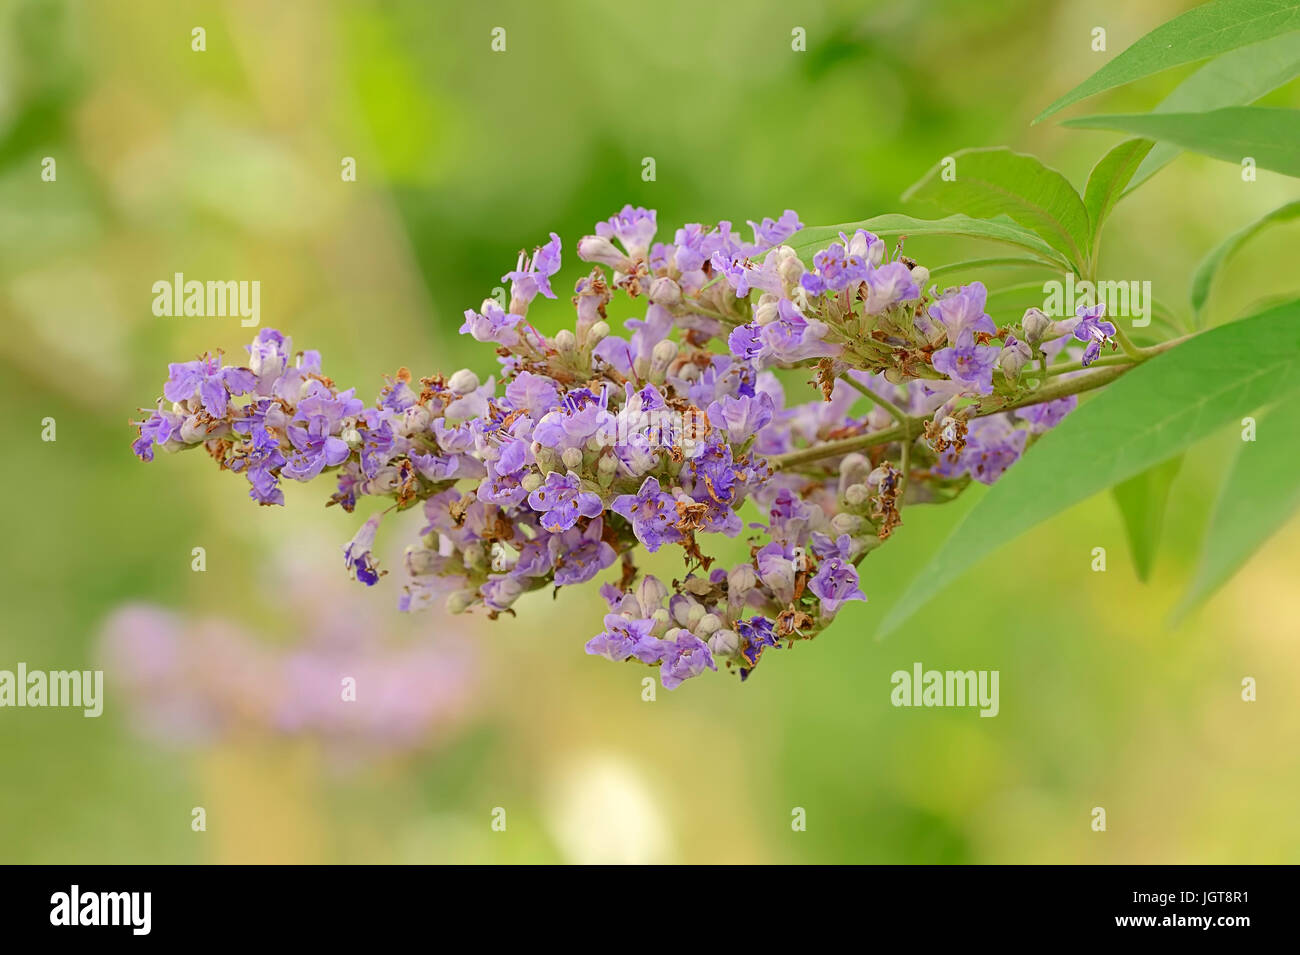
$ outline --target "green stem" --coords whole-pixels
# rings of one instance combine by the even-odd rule
[[[898,422],[903,423],[907,421],[908,415],[896,405],[885,399],[866,386],[851,377],[846,373],[841,379],[891,414]]]

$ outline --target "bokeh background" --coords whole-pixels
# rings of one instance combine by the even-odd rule
[[[887,641],[872,638],[882,613],[973,500],[907,511],[905,527],[863,566],[869,604],[851,604],[820,640],[773,656],[746,685],[719,673],[643,702],[639,670],[584,655],[604,607],[592,588],[525,597],[514,620],[397,614],[398,574],[367,591],[346,579],[338,551],[360,520],[323,504],[325,488],[290,486],[288,508],[260,508],[200,454],[135,461],[127,421],[159,393],[167,361],[244,345],[253,335],[233,318],[155,318],[150,286],[173,275],[261,280],[263,322],[324,353],[326,374],[373,397],[387,372],[494,368],[490,351],[456,335],[462,312],[492,291],[519,251],[557,230],[566,240],[566,281],[577,276],[571,244],[627,201],[658,208],[661,227],[798,212],[811,225],[904,210],[898,196],[940,158],[962,147],[1005,144],[1040,154],[1078,184],[1115,136],[1028,124],[1045,104],[1187,3],[1153,0],[854,3],[653,3],[227,2],[6,0],[0,4],[0,466],[4,485],[0,668],[105,668],[107,707],[96,721],[75,710],[0,710],[0,862],[1294,862],[1300,859],[1299,526],[1287,527],[1204,609],[1174,630],[1163,621],[1188,580],[1235,430],[1198,445],[1179,476],[1153,581],[1137,584],[1109,496],[1080,505],[999,552]],[[1233,166],[1184,155],[1117,210],[1104,252],[1111,275],[1144,280],[1185,315],[1187,277],[1216,238],[1295,195],[1295,183],[1265,172],[1246,184]],[[938,669],[999,669],[1002,713],[891,707],[889,674],[917,661]],[[1295,227],[1262,236],[1216,288],[1212,315],[1223,322],[1293,279]],[[1150,109],[1186,72],[1176,71],[1085,105],[1118,111]],[[359,702],[339,714],[338,673],[363,674]],[[404,535],[389,521],[380,555],[397,568]],[[935,240],[908,251],[933,263],[964,250]],[[564,299],[540,316],[553,329],[566,319]],[[1089,570],[1094,546],[1108,548],[1108,572]],[[1241,702],[1242,677],[1258,679],[1259,701]],[[1109,53],[1090,49],[1093,27],[1107,28]],[[1109,831],[1090,830],[1092,807],[1106,807]],[[506,27],[507,52],[490,51],[491,28]],[[358,182],[340,180],[343,156],[356,157]],[[40,181],[44,156],[57,158],[57,182]],[[1295,85],[1264,101],[1300,106]],[[42,418],[57,419],[57,442],[41,441]],[[191,51],[191,29],[206,28],[206,52]],[[207,571],[191,571],[193,547],[206,548]],[[807,30],[807,52],[791,51],[793,28]],[[196,806],[207,810],[206,832],[190,830]],[[643,157],[656,159],[656,181],[641,180]],[[794,808],[806,810],[807,831],[792,831]],[[491,829],[494,808],[506,809],[506,831]],[[635,317],[624,298],[611,317]]]

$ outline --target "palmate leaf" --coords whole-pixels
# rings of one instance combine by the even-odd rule
[[[1078,86],[1055,101],[1035,119],[1035,124],[1065,107],[1100,92],[1120,86],[1182,64],[1190,63],[1300,29],[1300,0],[1217,0],[1191,10],[1151,31],[1109,62]]]
[[[1271,224],[1289,221],[1300,217],[1300,199],[1286,204],[1268,213],[1229,236],[1206,256],[1197,267],[1191,282],[1190,297],[1194,312],[1199,319],[1208,300],[1214,279],[1220,269],[1232,255],[1251,238]]]
[[[1294,177],[1300,176],[1300,110],[1253,107],[1230,107],[1201,113],[1163,113],[1089,116],[1066,121],[1063,125],[1070,127],[1115,130],[1147,138],[1171,142],[1184,148],[1231,162],[1239,162],[1250,156],[1259,167],[1273,170]]]
[[[1225,107],[1250,104],[1300,74],[1300,31],[1288,33],[1223,54],[1198,69],[1170,93],[1153,111],[1159,113],[1182,113],[1207,111]],[[1173,143],[1161,142],[1144,159],[1127,188],[1130,192],[1183,151]]]
[[[1036,158],[1002,147],[959,150],[949,158],[953,163],[940,162],[903,194],[903,200],[926,202],[943,212],[967,215],[985,219],[1003,215],[1036,233],[1074,265],[1077,272],[1085,275],[1090,231],[1089,215],[1079,195],[1065,177]],[[942,177],[945,168],[950,168],[956,177],[948,181]]]
[[[897,630],[915,611],[979,560],[1048,517],[1177,454],[1213,430],[1300,388],[1300,299],[1255,316],[1205,332],[1139,365],[1086,402],[1043,438],[987,492],[886,615],[880,634]]]
[[[1144,582],[1149,578],[1162,532],[1169,494],[1176,476],[1181,467],[1183,456],[1177,455],[1138,474],[1116,485],[1112,492],[1123,520],[1137,576]]]
[[[797,233],[787,242],[806,264],[811,264],[812,256],[837,240],[841,232],[851,236],[857,229],[864,229],[882,238],[897,236],[950,236],[976,238],[1013,246],[1031,253],[1034,260],[1056,269],[1070,269],[1070,263],[1059,253],[1034,233],[1009,220],[1001,219],[979,219],[963,215],[955,215],[933,220],[922,219],[900,214],[886,214],[859,221],[827,226],[808,227]]]
[[[1300,445],[1300,418],[1293,404],[1285,402],[1271,409],[1257,423],[1254,441],[1244,441],[1224,482],[1204,540],[1199,566],[1193,581],[1172,617],[1175,622],[1199,605],[1232,576],[1300,507],[1300,469],[1295,466],[1296,450]]]

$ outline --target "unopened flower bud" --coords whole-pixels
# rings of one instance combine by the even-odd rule
[[[554,341],[556,349],[563,355],[571,354],[577,350],[577,340],[574,332],[568,329],[563,329],[554,336]]]
[[[698,620],[692,628],[693,632],[698,636],[705,638],[713,634],[721,628],[722,624],[722,620],[718,615],[710,613],[706,613]]]
[[[474,590],[458,590],[449,595],[445,604],[447,611],[453,614],[458,614],[467,611],[473,604],[478,596]]]
[[[754,310],[754,319],[757,324],[764,325],[777,321],[779,314],[779,301],[778,297],[769,293],[764,293],[760,298]]]
[[[657,343],[652,352],[650,371],[650,378],[656,381],[662,381],[667,372],[669,366],[676,357],[678,352],[678,347],[676,342],[669,339]]]
[[[570,447],[563,450],[561,454],[561,459],[567,469],[576,471],[581,468],[583,461],[583,453],[580,448]]]
[[[540,487],[544,482],[542,475],[536,472],[530,471],[520,480],[520,485],[526,492],[530,493]]]
[[[862,516],[840,512],[831,518],[831,525],[837,536],[843,534],[853,535],[862,528],[865,522]]]
[[[739,637],[736,632],[728,629],[719,629],[709,637],[707,642],[711,653],[715,658],[728,658],[734,656],[739,650]]]
[[[1008,381],[1014,381],[1018,379],[1024,365],[1032,359],[1032,352],[1028,344],[1017,340],[1009,336],[1006,344],[1000,354],[998,360],[998,364]]]
[[[579,242],[577,248],[578,257],[584,261],[599,263],[621,271],[629,271],[634,267],[629,259],[609,240],[598,236],[590,235],[582,238]]]
[[[648,295],[650,303],[669,308],[678,305],[682,299],[682,292],[680,286],[671,278],[664,276],[654,280],[650,287]]]
[[[845,501],[851,506],[857,507],[862,505],[869,499],[871,492],[867,485],[860,483],[850,485],[845,488],[844,495]]]
[[[1028,308],[1024,314],[1021,323],[1025,336],[1030,345],[1035,345],[1044,340],[1047,332],[1052,324],[1052,320],[1038,308]]]
[[[606,338],[610,333],[610,327],[607,322],[602,320],[595,323],[588,329],[584,347],[593,348]]]
[[[452,375],[447,381],[448,388],[454,393],[462,396],[471,393],[479,387],[480,383],[478,376],[472,371],[468,369],[461,369]]]
[[[910,269],[910,274],[918,289],[923,293],[930,280],[930,270],[924,266],[918,265]]]

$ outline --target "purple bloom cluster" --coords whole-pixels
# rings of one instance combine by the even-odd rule
[[[406,550],[401,608],[412,611],[441,601],[455,613],[479,607],[495,618],[532,591],[582,584],[617,566],[617,582],[601,586],[610,609],[602,631],[585,644],[590,654],[655,666],[667,689],[720,664],[750,674],[766,649],[813,637],[850,602],[864,600],[857,564],[898,526],[903,500],[935,500],[972,480],[990,483],[1074,406],[1070,398],[992,416],[981,404],[1024,395],[1023,370],[1073,338],[1099,346],[1115,329],[1091,312],[1044,344],[1042,322],[998,329],[985,311],[986,291],[979,282],[942,292],[927,288],[929,273],[867,231],[844,234],[806,262],[785,242],[803,226],[793,211],[752,223],[750,240],[725,223],[685,225],[661,243],[654,211],[627,206],[577,243],[578,257],[594,267],[572,287],[576,324],[549,337],[538,332],[526,316],[536,297],[554,298],[563,249],[556,234],[504,275],[511,294],[466,311],[461,332],[497,347],[499,374],[484,381],[470,370],[418,379],[400,368],[370,406],[324,377],[318,352],[294,352],[289,338],[265,328],[248,348],[247,365],[225,365],[221,353],[171,367],[162,398],[139,424],[138,457],[201,446],[224,468],[244,476],[260,505],[284,504],[283,482],[329,477],[335,486],[329,502],[350,512],[369,496],[386,501],[343,549],[348,574],[370,586],[384,573],[373,553],[384,512],[420,506],[425,518],[419,540]],[[901,414],[926,424],[909,443],[864,441],[861,451],[809,455],[801,467],[785,467],[785,457],[890,428]],[[719,568],[702,547],[712,534],[735,538],[746,530],[743,507],[756,510],[749,561]],[[687,573],[670,586],[636,569],[635,549],[679,548]],[[777,370],[815,368],[819,394],[791,404]],[[621,335],[611,331],[606,310],[616,291],[646,304]]]

